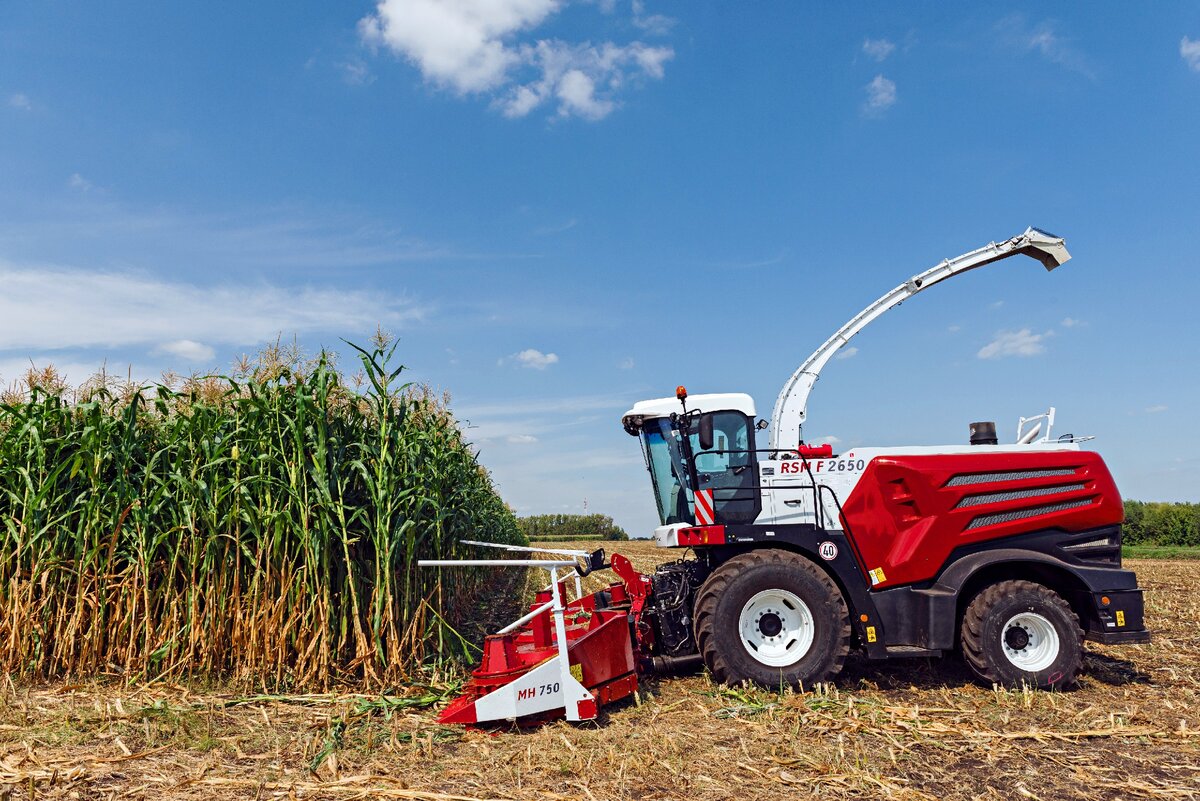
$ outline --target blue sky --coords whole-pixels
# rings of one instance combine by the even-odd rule
[[[79,381],[103,362],[141,377],[228,368],[237,355],[293,333],[309,351],[366,338],[378,323],[398,334],[410,378],[447,390],[506,499],[524,513],[589,510],[611,514],[636,536],[655,525],[652,498],[636,443],[620,430],[619,415],[637,399],[690,391],[749,391],[765,417],[789,373],[842,322],[884,291],[940,260],[1037,225],[1066,237],[1075,259],[1051,275],[1031,260],[1010,260],[941,285],[891,313],[855,340],[852,356],[830,363],[811,398],[807,435],[843,446],[964,443],[970,420],[996,420],[1007,438],[1018,417],[1058,406],[1059,431],[1093,435],[1127,498],[1200,501],[1197,394],[1200,197],[1200,7],[1190,3],[990,6],[946,11],[944,4],[727,4],[530,0],[386,0],[380,3],[198,4],[11,2],[0,5],[0,382],[13,382],[30,363],[56,363]]]

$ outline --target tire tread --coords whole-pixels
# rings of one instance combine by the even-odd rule
[[[759,549],[735,556],[718,567],[702,585],[695,606],[695,628],[699,650],[706,666],[715,680],[723,684],[736,684],[741,680],[716,646],[721,633],[716,629],[717,604],[736,576],[754,567],[775,565],[804,570],[822,583],[836,606],[840,630],[830,661],[820,675],[809,678],[811,683],[829,681],[841,671],[850,649],[851,629],[848,610],[840,589],[825,572],[808,559],[793,552],[776,549]]]
[[[968,606],[961,625],[960,636],[963,657],[969,668],[983,681],[991,684],[1004,686],[1008,683],[986,656],[984,641],[985,620],[993,608],[1004,599],[1020,592],[1031,592],[1039,596],[1043,602],[1058,608],[1073,624],[1074,632],[1077,642],[1082,640],[1083,632],[1079,626],[1077,617],[1069,605],[1060,595],[1044,585],[1026,580],[1006,580],[988,586],[974,597]],[[1069,665],[1061,680],[1054,683],[1056,687],[1073,686],[1081,667],[1082,659],[1076,659]]]

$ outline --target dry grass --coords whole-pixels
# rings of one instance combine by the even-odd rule
[[[1063,693],[993,691],[976,686],[958,661],[851,662],[836,687],[819,692],[785,695],[719,688],[702,676],[646,682],[639,700],[612,706],[592,725],[553,724],[533,731],[492,733],[437,727],[426,690],[414,688],[404,697],[319,696],[241,698],[163,685],[133,690],[96,684],[7,687],[0,713],[0,799],[81,798],[225,799],[256,798],[774,799],[782,797],[932,799],[1076,799],[1191,798],[1200,795],[1200,640],[1194,623],[1200,616],[1192,563],[1135,562],[1148,596],[1148,620],[1157,637],[1152,645],[1111,649],[1089,644],[1087,671],[1079,690]],[[672,555],[642,543],[616,543],[643,568]]]

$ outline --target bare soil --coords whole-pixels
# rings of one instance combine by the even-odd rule
[[[411,687],[390,696],[333,695],[257,696],[238,690],[156,685],[129,687],[113,679],[30,687],[8,680],[0,693],[0,799],[205,799],[250,798],[773,799],[782,797],[932,799],[1093,799],[1188,798],[1200,796],[1200,608],[1195,561],[1130,561],[1147,593],[1147,622],[1156,635],[1151,645],[1110,648],[1090,644],[1080,688],[1062,693],[992,690],[975,684],[958,658],[871,663],[853,658],[833,688],[785,694],[717,687],[704,676],[645,681],[639,698],[604,709],[598,722],[577,725],[560,722],[529,730],[472,731],[436,726],[427,688]],[[616,544],[643,569],[674,555],[637,542]]]

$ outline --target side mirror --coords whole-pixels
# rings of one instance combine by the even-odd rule
[[[712,413],[706,413],[701,416],[699,423],[699,443],[701,450],[712,450],[714,442],[714,422]]]
[[[765,430],[769,425],[769,421],[765,419],[760,419],[757,423],[755,427],[758,430]]]

